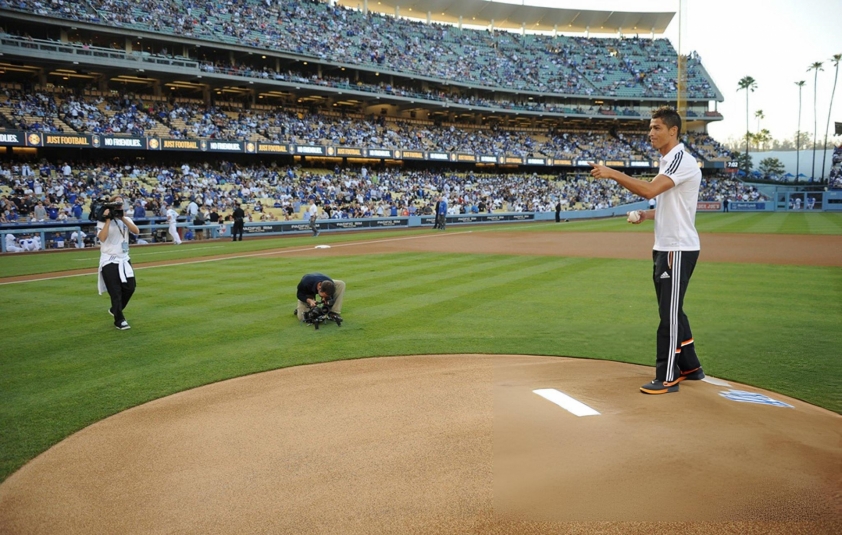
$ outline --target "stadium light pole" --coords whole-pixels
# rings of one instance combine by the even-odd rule
[[[795,180],[797,183],[800,170],[800,125],[802,102],[802,89],[806,82],[802,80],[794,83],[798,86],[799,95],[798,118],[796,137],[796,175]]]
[[[678,71],[676,103],[676,111],[685,123],[686,121],[686,88],[687,82],[685,45],[687,28],[686,26],[687,12],[687,0],[679,0],[678,5],[678,15],[679,19],[678,36],[678,52],[677,65]]]

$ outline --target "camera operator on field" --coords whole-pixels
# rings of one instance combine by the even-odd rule
[[[334,280],[321,273],[305,274],[298,285],[297,290],[298,305],[294,313],[300,321],[305,321],[307,311],[317,306],[316,295],[320,296],[324,303],[328,304],[330,310],[329,315],[331,319],[341,319],[340,315],[345,288],[345,283],[340,280]]]
[[[129,233],[139,234],[139,229],[131,219],[125,215],[122,196],[113,196],[109,202],[96,203],[92,208],[92,213],[97,221],[97,236],[100,241],[101,256],[99,267],[98,287],[100,296],[106,290],[111,298],[111,306],[108,312],[113,316],[115,327],[121,331],[131,328],[122,313],[135,291],[136,283],[129,256]]]

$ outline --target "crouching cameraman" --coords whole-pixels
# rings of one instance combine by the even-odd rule
[[[305,274],[297,286],[297,293],[298,303],[295,314],[300,321],[304,321],[309,310],[317,305],[316,300],[316,295],[319,295],[325,303],[329,303],[329,307],[331,319],[340,315],[345,288],[345,283],[340,280],[334,280],[324,274],[318,273]]]
[[[114,324],[117,329],[126,330],[130,328],[123,313],[136,288],[136,283],[129,256],[129,233],[139,234],[139,229],[131,219],[124,214],[122,197],[116,195],[110,201],[95,207],[97,224],[97,236],[100,241],[101,254],[98,281],[99,295],[107,291],[111,299],[111,306],[108,312],[114,317]]]

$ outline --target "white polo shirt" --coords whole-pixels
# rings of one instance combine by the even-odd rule
[[[674,182],[675,186],[657,196],[657,206],[655,214],[655,238],[654,251],[700,251],[699,237],[695,227],[695,217],[702,174],[694,157],[684,150],[684,145],[680,143],[666,155],[660,158],[659,174],[664,174]]]

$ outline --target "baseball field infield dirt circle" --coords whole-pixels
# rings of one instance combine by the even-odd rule
[[[650,367],[574,358],[504,355],[432,355],[352,360],[288,368],[229,380],[169,396],[112,416],[73,435],[30,462],[0,486],[0,533],[35,533],[637,533],[838,533],[842,526],[839,508],[842,416],[778,394],[729,382],[683,382],[678,393],[647,397],[637,390],[653,374]]]

